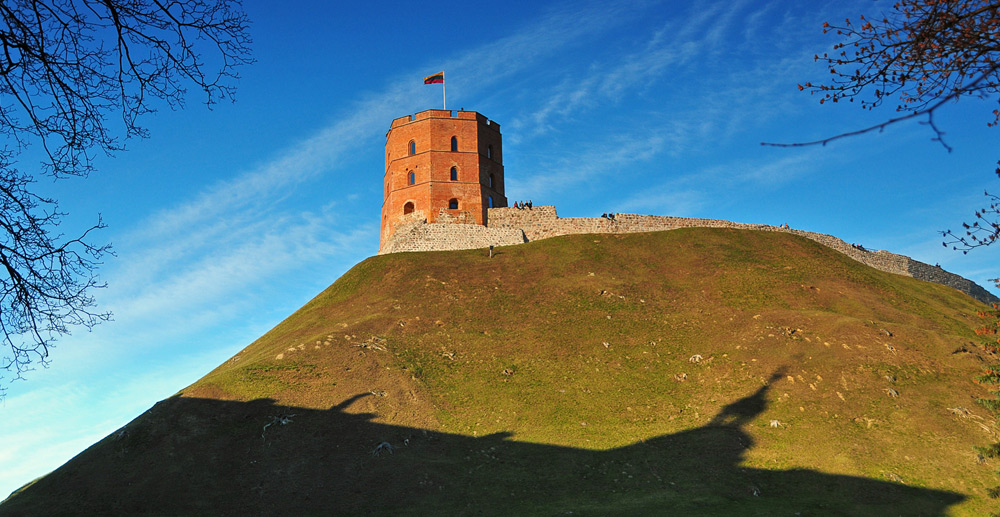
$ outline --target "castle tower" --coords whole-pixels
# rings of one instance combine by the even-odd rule
[[[407,222],[487,224],[487,208],[507,206],[504,188],[501,136],[498,124],[473,111],[428,110],[393,120],[386,137],[386,153],[380,249],[384,247],[399,225]]]

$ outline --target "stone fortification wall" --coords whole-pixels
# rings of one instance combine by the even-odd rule
[[[805,237],[842,253],[857,261],[879,270],[933,282],[952,287],[986,303],[997,302],[998,298],[968,279],[901,255],[882,250],[872,251],[856,247],[830,235],[769,225],[739,223],[723,220],[629,214],[615,214],[615,218],[559,218],[554,206],[538,206],[531,209],[521,209],[510,207],[488,209],[487,227],[469,224],[425,224],[421,221],[408,222],[405,229],[401,228],[380,252],[446,250],[484,248],[490,245],[510,245],[565,235],[582,234],[620,234],[670,230],[682,228],[727,228],[747,230],[785,232]]]
[[[531,209],[505,208],[496,208],[488,210],[488,224],[490,228],[521,229],[528,241],[548,238],[563,235],[597,233],[634,233],[696,227],[740,229],[762,231],[779,231],[795,234],[812,240],[842,253],[857,261],[879,270],[941,284],[957,289],[983,302],[990,303],[997,301],[997,297],[979,285],[960,276],[902,255],[882,250],[872,251],[856,247],[830,235],[769,225],[739,223],[722,220],[629,214],[615,214],[614,219],[602,218],[559,218],[554,206],[538,206]]]
[[[527,242],[522,231],[516,229],[498,228],[489,228],[478,224],[434,223],[426,224],[423,219],[398,226],[392,236],[379,252],[381,254],[399,252],[473,249],[520,244]]]
[[[997,297],[979,285],[972,281],[953,273],[948,272],[937,266],[932,266],[928,264],[911,259],[909,259],[908,268],[910,275],[916,278],[945,285],[966,293],[975,298],[986,303],[994,303],[1000,301]]]
[[[629,214],[615,214],[614,219],[602,218],[559,218],[553,206],[540,206],[529,209],[507,208],[490,209],[488,219],[490,228],[521,228],[529,241],[564,235],[594,233],[634,233],[698,227],[715,228],[726,228],[763,231],[781,231],[806,237],[843,253],[858,261],[877,269],[907,276],[913,276],[909,271],[910,258],[884,251],[873,252],[857,248],[833,236],[769,225],[739,223],[723,220]]]

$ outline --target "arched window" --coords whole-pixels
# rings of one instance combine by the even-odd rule
[[[450,177],[451,181],[457,181],[458,179],[458,172],[456,167],[452,167],[450,170]]]
[[[413,202],[408,202],[403,206],[403,211],[404,215],[412,213],[414,210],[414,206]]]
[[[495,188],[495,175],[491,173],[489,176],[488,181],[488,186],[491,188]]]
[[[458,209],[458,200],[455,198],[453,198],[449,200],[449,209]]]
[[[408,181],[410,185],[414,185],[415,183],[415,173],[413,172],[409,172],[408,179]]]
[[[488,145],[487,150],[487,157],[492,159],[493,157],[493,150],[492,145]]]
[[[493,198],[490,194],[488,197],[488,208],[492,208],[494,207],[494,203]]]
[[[457,152],[458,150],[458,141],[456,136],[451,137],[451,151],[453,152]]]
[[[409,155],[413,155],[416,154],[416,145],[415,141],[411,140],[408,145],[408,149]]]

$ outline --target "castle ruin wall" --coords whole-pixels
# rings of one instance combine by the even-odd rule
[[[564,235],[587,234],[621,234],[671,230],[683,228],[725,228],[747,230],[784,232],[802,236],[839,252],[859,262],[879,270],[945,285],[963,292],[985,303],[998,301],[997,297],[977,284],[960,276],[902,255],[882,250],[873,251],[851,245],[838,238],[824,234],[770,225],[739,223],[724,220],[630,214],[614,214],[614,218],[559,218],[554,206],[538,206],[530,209],[509,207],[488,209],[487,227],[472,224],[438,223],[427,224],[421,220],[408,220],[379,252],[450,250],[482,248],[517,244]]]
[[[392,236],[383,247],[379,254],[400,252],[456,250],[486,248],[490,246],[508,246],[527,242],[522,231],[516,229],[498,228],[490,228],[476,224],[464,224],[455,222],[426,224],[422,219],[399,225]]]
[[[526,238],[530,241],[564,235],[594,233],[617,234],[672,230],[682,228],[724,228],[763,231],[780,231],[803,236],[840,252],[871,267],[896,274],[911,276],[908,257],[884,251],[873,252],[859,249],[833,236],[769,225],[740,223],[723,220],[630,214],[615,214],[614,218],[559,218],[553,206],[541,206],[530,209],[504,208],[489,209],[489,227],[504,228],[519,228],[524,231]]]

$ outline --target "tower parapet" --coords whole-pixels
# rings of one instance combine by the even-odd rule
[[[488,208],[508,206],[504,191],[504,171],[502,161],[502,142],[499,124],[474,111],[426,110],[415,114],[393,120],[386,136],[386,152],[380,247],[384,248],[398,226],[407,222],[487,224]]]

